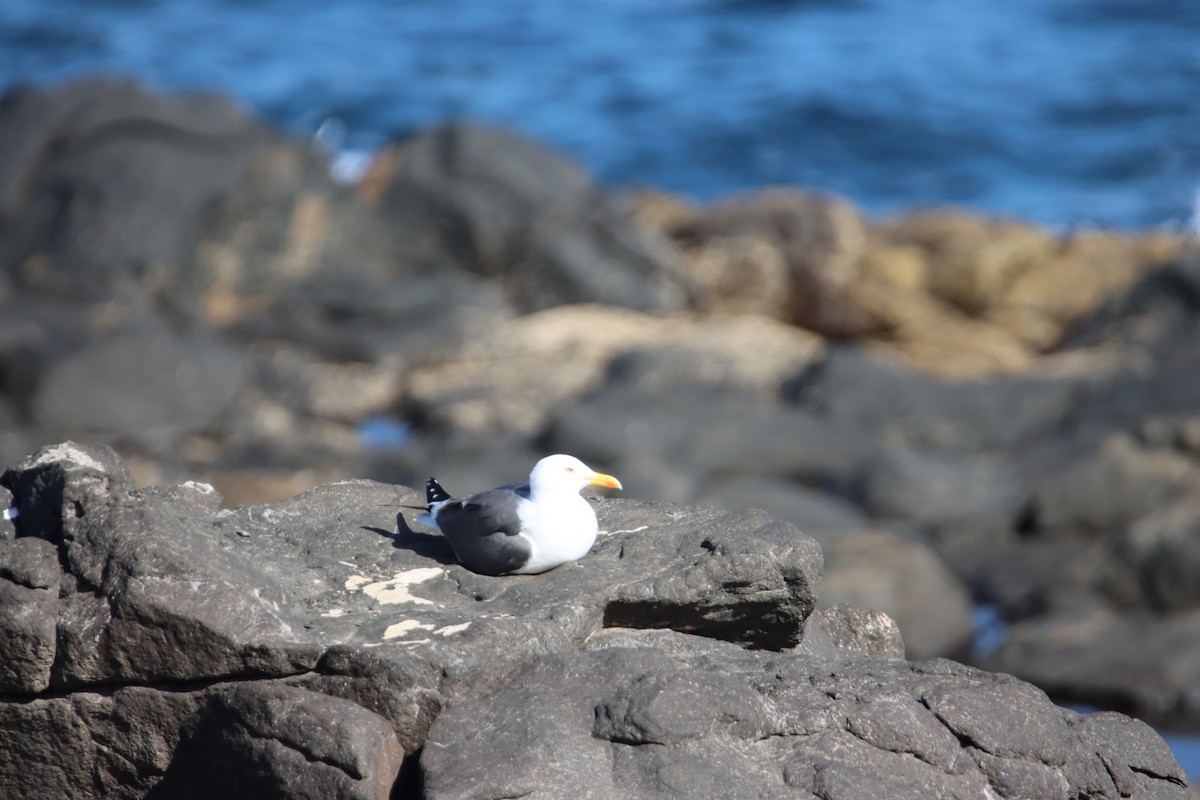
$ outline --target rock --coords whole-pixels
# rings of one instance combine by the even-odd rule
[[[1075,407],[1080,389],[1071,381],[1048,379],[1015,379],[947,381],[906,370],[898,362],[861,349],[833,347],[822,366],[792,381],[789,393],[801,407],[811,410],[848,429],[872,431],[876,440],[886,445],[905,444],[949,452],[966,452],[1027,446],[1050,433]]]
[[[791,522],[824,545],[835,538],[855,534],[869,527],[869,521],[857,506],[833,494],[767,475],[753,477],[714,479],[701,488],[695,499],[700,502],[731,510],[752,508],[763,509],[774,518]]]
[[[57,621],[63,610],[58,598],[60,573],[57,550],[51,543],[41,539],[24,538],[0,543],[0,604],[5,608],[0,620],[0,637],[5,655],[0,664],[0,692],[35,693],[48,689],[50,672],[57,652]]]
[[[763,316],[783,320],[789,317],[789,301],[792,280],[787,260],[778,248],[771,243],[751,236],[711,236],[693,245],[690,251],[685,249],[689,276],[696,286],[695,307],[703,313]],[[679,243],[686,248],[690,245],[686,240]]]
[[[999,519],[1011,528],[1028,505],[1031,489],[1012,461],[992,455],[949,455],[917,448],[891,447],[884,449],[880,457],[872,461],[862,484],[861,495],[864,507],[873,517],[911,521],[917,525],[948,526],[982,518]]]
[[[1032,682],[1064,701],[1092,705],[1116,706],[1133,711],[1145,719],[1176,725],[1200,713],[1200,701],[1195,690],[1200,678],[1200,612],[1194,610],[1158,619],[1143,612],[1119,613],[1092,605],[1055,610],[1032,619],[1011,624],[1007,637],[997,649],[978,661],[985,668],[1008,672]]]
[[[319,162],[316,152],[282,137],[252,119],[231,101],[211,95],[160,96],[145,91],[130,81],[87,78],[48,92],[27,87],[9,92],[0,111],[0,193],[7,211],[0,227],[0,271],[24,289],[63,298],[102,301],[120,292],[173,297],[185,306],[205,280],[193,270],[203,220],[248,174],[257,160],[284,151],[303,161]]]
[[[609,636],[602,649],[548,658],[521,673],[489,700],[460,703],[446,710],[433,725],[421,761],[427,798],[579,795],[589,797],[794,797],[803,792],[826,797],[1018,796],[1022,797],[1117,796],[1116,780],[1085,770],[1090,758],[1107,753],[1114,739],[1104,723],[1083,725],[1075,713],[1056,708],[1033,686],[946,662],[917,665],[896,661],[853,661],[819,668],[801,658],[762,652],[672,647],[640,642],[619,648]],[[1155,751],[1152,733],[1142,747],[1122,752],[1124,774],[1147,779],[1144,788],[1163,797],[1186,797],[1186,781],[1178,767]]]
[[[970,595],[963,584],[929,546],[882,531],[872,531],[853,536],[840,537],[826,543],[824,550],[827,562],[821,593],[822,606],[845,604],[882,611],[895,620],[903,634],[907,657],[914,660],[964,653],[973,637]]]
[[[13,500],[11,492],[5,487],[0,484],[0,542],[9,541],[15,538],[16,534],[15,519],[14,514],[19,514],[19,510],[14,510],[12,504]]]
[[[784,380],[815,362],[823,350],[821,343],[809,334],[767,319],[747,318],[708,321],[681,317],[664,319],[617,308],[587,305],[559,307],[525,316],[499,327],[489,339],[473,342],[454,356],[408,372],[408,399],[415,415],[441,425],[474,432],[514,432],[527,436],[540,435],[553,411],[568,406],[613,378],[659,392],[676,389],[682,384],[756,390],[766,397],[776,397]]]
[[[1151,449],[1141,446],[1128,434],[1113,434],[1095,452],[1086,454],[1058,474],[1047,476],[1035,490],[1033,501],[1033,528],[1038,535],[1057,536],[1103,537],[1116,533],[1146,514],[1200,489],[1200,468],[1195,460],[1171,449]]]
[[[57,560],[66,572],[56,580],[74,588],[59,598],[54,661],[26,680],[53,689],[121,681],[194,680],[232,674],[291,674],[311,667],[318,657],[314,646],[304,640],[302,624],[280,605],[281,591],[250,566],[232,559],[213,534],[213,515],[221,499],[210,486],[196,484],[143,490],[121,489],[129,474],[110,449],[86,449],[69,443],[45,450],[5,472],[2,479],[24,512],[18,519],[18,534],[39,537],[59,546]],[[4,608],[6,625],[19,612]]]
[[[927,374],[961,380],[988,378],[1007,375],[1026,375],[1035,369],[1037,353],[1029,342],[991,319],[978,319],[967,316],[936,296],[924,291],[890,285],[881,281],[867,281],[855,289],[859,304],[888,331],[871,347],[901,361],[911,368]],[[1032,330],[1039,347],[1047,337],[1034,326]],[[1026,322],[1014,326],[1029,336],[1032,328]]]
[[[613,382],[560,413],[549,427],[546,446],[622,470],[626,460],[645,460],[652,470],[668,474],[686,470],[698,475],[745,476],[770,475],[788,477],[814,486],[848,487],[856,481],[873,449],[864,431],[802,408],[795,408],[742,391],[701,386],[682,387],[667,406],[659,393],[621,382]]]
[[[0,783],[7,795],[35,800],[57,800],[61,798],[144,797],[159,784],[177,748],[183,723],[202,705],[206,691],[128,686],[95,691],[76,691],[60,696],[26,698],[21,702],[0,702]]]
[[[1116,545],[1116,556],[1137,578],[1145,604],[1156,611],[1168,613],[1200,608],[1200,588],[1195,585],[1194,576],[1200,573],[1200,500],[1189,497],[1148,514],[1119,536]]]
[[[265,683],[231,686],[210,694],[204,707],[189,718],[174,756],[162,779],[149,794],[148,798],[269,797],[383,800],[390,797],[404,754],[388,721],[353,702],[289,686]]]
[[[416,134],[382,153],[366,180],[384,213],[413,239],[433,240],[457,265],[469,271],[498,278],[518,307],[528,312],[563,304],[595,302],[648,311],[680,310],[687,305],[688,290],[671,243],[638,219],[633,201],[593,189],[587,176],[571,161],[513,133],[494,128],[455,124]]]
[[[839,607],[813,615],[823,558],[814,540],[764,514],[609,499],[595,502],[604,534],[585,559],[539,576],[491,578],[463,570],[442,538],[410,529],[417,492],[362,480],[324,486],[279,503],[223,510],[212,487],[196,484],[138,489],[112,451],[67,443],[44,450],[3,473],[19,508],[16,540],[0,543],[0,631],[6,645],[0,653],[0,795],[18,797],[386,797],[419,785],[432,798],[554,779],[553,797],[580,780],[584,796],[690,794],[702,783],[715,796],[787,796],[831,786],[888,797],[921,784],[981,794],[988,785],[1035,797],[1094,778],[1097,796],[1128,775],[1164,797],[1183,784],[1177,770],[1142,733],[1131,752],[1100,727],[1101,744],[1027,686],[946,662],[917,666],[897,659],[902,644],[894,623],[878,612]],[[1083,769],[1092,751],[1103,754],[1114,773]],[[989,714],[1021,729],[986,734]]]
[[[654,340],[666,324],[655,318],[624,309],[588,305],[560,307],[524,316],[500,327],[493,336],[473,342],[457,354],[409,371],[407,378],[408,402],[418,417],[461,430],[492,433],[510,431],[533,437],[543,429],[551,410],[567,405],[601,384],[612,358],[623,349]]]
[[[1169,234],[1150,233],[1126,237],[1113,231],[1083,230],[1074,233],[1064,242],[1055,256],[1037,269],[1026,271],[1010,285],[1005,297],[1007,303],[1032,309],[1065,328],[1101,309],[1102,304],[1130,289],[1135,283],[1178,259],[1186,242]]]
[[[358,481],[319,489],[281,504],[222,511],[215,491],[198,484],[135,490],[112,452],[67,444],[48,449],[4,473],[20,508],[18,542],[5,543],[7,567],[0,574],[7,591],[40,592],[34,600],[0,604],[0,630],[14,647],[5,649],[4,691],[34,692],[48,687],[66,696],[86,693],[90,687],[167,682],[200,690],[228,678],[269,680],[294,676],[301,686],[381,713],[406,751],[420,749],[428,725],[450,697],[482,695],[499,687],[511,673],[549,652],[571,649],[605,624],[689,629],[751,646],[785,648],[801,642],[820,572],[820,554],[814,541],[764,516],[607,501],[599,509],[607,534],[588,559],[591,569],[563,568],[535,581],[488,579],[459,568],[442,538],[412,532],[403,520],[396,534],[397,503],[414,503],[416,492]],[[259,699],[214,706],[187,725],[194,733],[186,750],[200,761],[165,764],[184,777],[229,754],[232,745],[217,734],[230,726],[204,722],[206,713],[245,721],[230,724],[284,743],[296,734],[255,721]],[[318,698],[317,714],[346,718],[349,754],[330,758],[338,764],[382,764],[376,743],[367,753],[356,722]],[[18,764],[54,764],[56,757],[36,717]],[[2,793],[22,796],[34,770],[17,767]],[[101,781],[121,781],[120,767],[100,765]],[[284,785],[293,773],[282,767],[269,781]],[[244,763],[251,766],[277,745],[265,745]],[[352,787],[375,782],[365,767]]]
[[[1047,230],[1014,221],[992,220],[968,213],[945,210],[934,210],[907,215],[894,222],[880,226],[880,235],[890,246],[916,248],[926,266],[923,284],[937,296],[970,315],[979,316],[989,307],[999,304],[1009,289],[1021,276],[1042,266],[1056,254],[1057,243]]]
[[[1136,582],[1116,574],[1106,543],[1066,537],[1007,541],[998,544],[973,562],[968,573],[972,588],[981,601],[996,605],[1007,619],[1024,619],[1054,608],[1073,608],[1105,602],[1098,583],[1105,582],[1106,594],[1122,596],[1136,595]],[[1126,584],[1133,582],[1132,591]]]
[[[919,279],[906,281],[910,286],[916,284],[970,317],[991,320],[1009,329],[1013,335],[1041,348],[1053,346],[1071,324],[1100,309],[1103,302],[1126,291],[1140,278],[1178,258],[1185,243],[1181,238],[1165,234],[1120,235],[1112,232],[1081,230],[1060,241],[1046,230],[1020,222],[985,218],[957,211],[939,210],[915,213],[877,227],[884,251],[918,254],[924,268],[917,271]]]
[[[860,273],[867,239],[865,229],[856,207],[843,199],[788,189],[771,189],[720,203],[701,210],[696,216],[669,229],[672,236],[692,257],[700,284],[712,292],[736,280],[727,273],[742,262],[729,256],[730,244],[744,252],[762,247],[751,242],[764,242],[774,248],[787,270],[782,319],[821,334],[839,338],[858,336],[877,329],[879,325],[855,303],[852,288]],[[750,275],[765,275],[768,288],[779,282],[778,269],[767,256],[757,255]],[[754,313],[770,315],[778,306],[780,300],[765,295]],[[716,307],[723,301],[710,298],[700,300],[701,306]]]
[[[842,654],[853,653],[874,657],[900,659],[905,658],[905,644],[899,627],[891,617],[879,610],[864,609],[844,604],[840,604],[814,611],[815,620]]]
[[[31,401],[30,414],[46,429],[80,434],[97,433],[135,437],[139,435],[176,435],[203,429],[225,409],[243,382],[242,362],[232,349],[203,337],[180,338],[167,331],[143,331],[101,339],[49,365]]]

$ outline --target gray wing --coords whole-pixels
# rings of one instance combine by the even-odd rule
[[[519,568],[528,562],[532,554],[532,546],[521,534],[521,523],[517,508],[523,496],[527,498],[528,488],[524,485],[502,487],[473,495],[463,500],[448,502],[437,511],[436,520],[438,526],[453,548],[458,559],[463,565],[475,572],[488,575],[501,575]]]

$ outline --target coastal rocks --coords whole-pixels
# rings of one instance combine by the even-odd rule
[[[10,92],[3,107],[0,188],[4,211],[0,223],[0,269],[11,284],[24,290],[80,300],[102,301],[123,292],[181,299],[203,285],[203,278],[192,271],[205,215],[241,183],[257,159],[274,150],[303,148],[261,124],[229,100],[212,95],[151,95],[129,80],[95,79],[80,81],[50,93],[28,87]]]
[[[369,783],[388,772],[390,740],[410,752],[420,747],[426,728],[446,701],[489,692],[544,653],[570,650],[605,624],[678,627],[753,646],[783,648],[799,643],[815,600],[822,559],[814,541],[763,516],[610,501],[599,509],[607,532],[584,570],[579,564],[529,580],[490,579],[463,571],[440,536],[412,532],[397,506],[418,500],[415,492],[359,481],[315,490],[282,504],[222,511],[211,487],[196,484],[136,490],[112,451],[67,443],[48,449],[9,469],[2,478],[20,509],[17,540],[2,543],[0,628],[4,633],[4,692],[27,696],[50,689],[55,696],[5,709],[23,743],[5,746],[25,766],[12,772],[4,793],[33,797],[32,786],[56,769],[55,741],[43,726],[89,727],[72,703],[95,690],[138,686],[174,699],[155,704],[116,693],[93,714],[108,724],[152,725],[142,716],[165,703],[175,710],[159,723],[183,727],[159,734],[160,755],[138,768],[188,784],[208,758],[233,758],[287,796],[299,796],[290,781],[335,790],[349,774]],[[335,750],[344,737],[350,750],[302,760],[315,773],[297,776],[284,762],[330,712],[343,720],[321,734]],[[382,717],[388,737],[361,740],[380,723],[337,710],[322,695],[341,698]],[[124,762],[109,764],[89,749],[101,786],[123,782]],[[218,684],[233,679],[265,682],[228,694]],[[81,736],[79,748],[97,745],[91,733]],[[270,688],[284,678],[292,689]],[[209,787],[227,778],[209,775]]]
[[[546,429],[553,411],[572,405],[610,381],[622,380],[656,393],[684,385],[756,390],[767,397],[775,395],[784,379],[815,364],[824,349],[821,342],[809,334],[765,318],[743,317],[717,321],[675,316],[663,318],[617,308],[589,305],[560,307],[524,316],[498,327],[494,337],[465,346],[455,358],[415,368],[408,373],[407,398],[413,412],[425,420],[454,429],[484,433],[515,433],[532,437]]]
[[[860,272],[867,237],[865,226],[856,208],[843,199],[794,190],[773,189],[716,204],[668,227],[669,234],[693,257],[701,284],[716,292],[732,282],[735,269],[739,282],[753,275],[765,276],[768,288],[779,283],[777,261],[783,262],[786,283],[778,292],[764,293],[762,314],[777,309],[784,320],[824,335],[839,338],[861,336],[879,328],[855,301],[852,293]],[[701,302],[711,308],[725,303],[711,299]],[[751,261],[749,274],[742,274],[744,262]]]
[[[904,636],[907,657],[912,660],[922,660],[944,654],[964,654],[973,638],[970,596],[962,582],[950,571],[932,548],[920,542],[908,541],[884,531],[867,531],[857,535],[838,537],[824,546],[826,570],[822,585],[822,602],[826,604],[845,604],[882,611],[895,620]]]
[[[339,184],[318,148],[269,129],[226,101],[199,95],[160,96],[124,82],[88,80],[54,89],[14,88],[0,111],[0,444],[4,464],[67,436],[112,444],[126,461],[92,447],[75,467],[59,457],[9,473],[20,517],[0,520],[1,576],[12,657],[0,678],[12,691],[77,694],[72,681],[154,680],[118,640],[168,651],[147,630],[196,587],[220,586],[221,569],[246,582],[291,550],[221,508],[278,499],[351,476],[418,486],[432,473],[463,492],[517,479],[545,452],[565,449],[621,476],[626,498],[681,503],[706,536],[664,543],[652,556],[679,570],[683,552],[729,560],[687,574],[720,596],[702,609],[647,603],[656,591],[686,596],[687,583],[632,591],[621,578],[571,614],[570,636],[550,625],[508,633],[518,651],[496,682],[536,658],[523,637],[545,637],[569,650],[592,624],[635,625],[634,616],[729,637],[744,624],[740,646],[797,639],[805,607],[781,603],[791,579],[708,534],[719,526],[761,540],[759,507],[817,537],[830,555],[824,603],[847,598],[892,610],[916,655],[953,655],[965,646],[966,597],[992,605],[1015,634],[1003,668],[1025,678],[1043,674],[1056,696],[1142,710],[1143,686],[1167,686],[1173,698],[1192,675],[1186,648],[1158,647],[1158,626],[1189,642],[1178,622],[1194,613],[1196,409],[1200,407],[1200,259],[1177,234],[1059,233],[946,209],[872,220],[846,200],[783,188],[700,204],[647,191],[628,193],[598,187],[570,160],[516,134],[459,124],[418,132],[384,149],[362,181]],[[253,678],[309,682],[386,715],[408,752],[449,697],[436,666],[402,668],[404,690],[375,689],[394,664],[362,653],[443,644],[468,617],[395,619],[365,646],[305,648],[335,621],[296,611],[314,589],[278,573],[221,602],[198,601],[196,625],[171,635],[208,646],[196,658],[162,667],[199,705],[234,666]],[[1086,631],[1133,631],[1156,656],[1099,682],[1054,639],[1081,618],[1106,621]],[[397,505],[421,499],[346,483],[319,501],[256,507],[395,530]],[[353,576],[337,572],[387,538],[375,531],[320,538],[342,523],[327,523],[304,545],[324,561],[291,565],[330,592]],[[438,541],[403,530],[414,561],[362,563],[369,586],[448,557]],[[760,624],[729,599],[740,581],[776,604]],[[294,634],[255,648],[254,621]],[[136,533],[107,538],[108,526],[147,532],[143,559]],[[611,531],[651,525],[633,513]],[[247,566],[233,556],[268,541]],[[132,490],[137,485],[193,483],[190,488]]]
[[[633,201],[593,189],[585,173],[569,160],[513,133],[493,128],[453,124],[418,134],[396,144],[379,157],[365,181],[366,190],[388,217],[400,223],[412,236],[435,241],[461,268],[497,278],[520,310],[531,311],[568,303],[595,302],[648,311],[680,310],[687,305],[689,290],[675,262],[675,251],[658,232],[640,222]]]
[[[1042,687],[1065,702],[1130,709],[1153,722],[1167,726],[1188,728],[1200,712],[1200,699],[1195,688],[1200,684],[1200,611],[1196,609],[1159,618],[1144,612],[1117,612],[1095,604],[1062,608],[1012,624],[1002,644],[979,660],[981,667],[1013,673]]]
[[[1027,684],[948,662],[854,661],[828,666],[817,675],[805,660],[696,644],[692,651],[650,645],[615,633],[600,637],[586,652],[546,659],[520,674],[491,699],[455,705],[436,720],[421,758],[426,797],[508,796],[549,797],[570,793],[591,797],[793,797],[803,794],[825,797],[1115,797],[1132,787],[1162,797],[1186,797],[1185,780],[1159,738],[1147,727],[1121,726],[1125,748],[1112,758],[1121,717],[1093,721],[1052,705],[1041,692]],[[1116,761],[1116,779],[1105,768]]]
[[[965,793],[995,791],[1014,796],[1115,796],[1116,780],[1162,797],[1183,796],[1185,779],[1149,728],[1088,727],[1085,717],[1055,707],[1029,685],[948,662],[907,663],[896,626],[882,614],[843,606],[815,611],[822,556],[814,540],[762,514],[607,499],[596,503],[602,535],[586,558],[542,575],[493,578],[465,571],[441,537],[410,528],[416,491],[363,480],[324,486],[280,503],[223,510],[211,487],[195,484],[137,490],[112,450],[63,443],[12,466],[1,479],[21,510],[15,540],[0,542],[0,627],[6,646],[0,655],[0,793],[24,797],[201,797],[232,793],[285,798],[380,798],[419,786],[426,797],[460,797],[494,785],[553,796],[575,785],[588,796],[693,796],[700,780],[721,795],[789,796],[828,788],[893,796],[925,785]]]

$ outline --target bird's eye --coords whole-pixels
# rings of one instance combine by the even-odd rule
[[[575,472],[575,467],[569,467],[569,466],[565,468],[566,472],[571,473]]]

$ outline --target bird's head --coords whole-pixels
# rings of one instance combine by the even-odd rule
[[[590,485],[621,489],[621,483],[613,476],[595,471],[573,456],[561,454],[544,457],[535,466],[530,475],[530,486],[534,494],[541,494],[548,491],[553,492],[573,491],[577,492]]]

